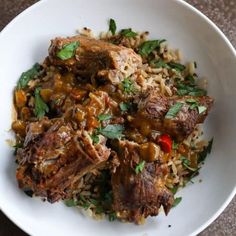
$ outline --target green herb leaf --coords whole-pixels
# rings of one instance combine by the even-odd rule
[[[82,204],[82,207],[86,210],[90,207],[90,203],[88,202],[86,202]]]
[[[112,116],[109,114],[102,114],[98,115],[98,120],[101,121],[105,121],[111,119]]]
[[[111,221],[111,222],[115,220],[116,219],[117,219],[116,213],[114,212],[113,212],[109,214],[108,217],[109,221]]]
[[[158,60],[153,60],[150,62],[151,66],[152,66],[156,68],[170,68],[167,63],[166,63],[161,59],[156,59]]]
[[[198,113],[200,114],[206,111],[208,109],[204,106],[199,106],[197,107],[198,109]]]
[[[57,56],[59,58],[62,60],[66,60],[72,58],[75,54],[76,50],[79,46],[80,44],[78,40],[77,42],[75,42],[69,43],[64,45],[60,51],[58,51]]]
[[[192,85],[195,85],[195,80],[193,76],[189,75],[185,77],[185,81]]]
[[[188,99],[187,98],[186,103],[190,104],[190,105],[189,109],[192,110],[198,107],[198,102],[194,99]]]
[[[125,93],[129,94],[134,92],[135,88],[134,90],[134,86],[133,81],[131,81],[128,77],[126,78],[122,81],[122,87]]]
[[[40,64],[36,63],[32,68],[25,72],[23,72],[19,79],[17,83],[17,89],[21,89],[25,88],[28,84],[29,81],[35,79],[39,74],[41,70],[41,68]]]
[[[189,160],[183,156],[181,156],[180,159],[182,162],[183,166],[184,166],[188,169],[192,171],[196,171],[198,169],[190,167],[190,160]]]
[[[170,119],[175,117],[181,109],[183,105],[183,103],[178,102],[172,106],[169,110],[165,116],[165,118],[169,118]]]
[[[94,144],[98,144],[99,142],[99,136],[97,134],[93,134],[89,136],[92,138],[90,139],[92,139]]]
[[[49,108],[46,103],[45,103],[41,97],[40,92],[41,88],[37,87],[39,88],[36,88],[34,93],[35,97],[35,103],[34,112],[35,116],[39,119],[43,117],[48,111],[49,113]]]
[[[128,111],[131,106],[131,105],[132,104],[128,103],[121,102],[119,105],[119,106],[121,110],[121,111],[126,112],[124,111]]]
[[[174,194],[176,194],[176,193],[178,190],[178,186],[175,186],[169,190]]]
[[[178,143],[175,142],[175,140],[173,140],[172,145],[172,149],[174,150],[178,149]]]
[[[122,29],[120,33],[121,35],[128,38],[137,36],[137,33],[132,31],[132,29],[130,28],[126,29]]]
[[[174,199],[174,202],[172,207],[176,207],[182,200],[182,197],[178,197]]]
[[[110,19],[109,24],[109,31],[111,31],[112,35],[115,35],[116,30],[117,26],[116,28],[116,23],[114,19]]]
[[[66,206],[71,207],[77,206],[78,204],[78,202],[73,199],[71,199],[63,201],[65,202]]]
[[[190,98],[191,99],[187,99],[186,102],[192,104],[196,103],[198,102],[194,99]]]
[[[173,62],[169,62],[168,65],[169,66],[174,69],[181,72],[185,70],[187,68],[185,66],[179,63]]]
[[[108,125],[104,128],[98,128],[98,133],[99,133],[110,139],[118,139],[122,137],[123,137],[123,136],[122,132],[124,131],[124,127],[121,125],[116,124],[114,125]]]
[[[17,151],[18,149],[23,147],[23,143],[17,143],[12,147],[15,148],[14,153],[15,156],[17,153]]]
[[[135,168],[135,172],[136,174],[141,173],[145,165],[145,161],[144,160],[142,161],[138,164],[137,165]]]
[[[212,149],[213,141],[213,137],[209,142],[207,146],[205,147],[204,148],[202,152],[200,154],[199,152],[198,159],[198,163],[200,163],[204,161],[205,161],[206,158],[208,154],[210,154]]]
[[[177,82],[176,86],[177,90],[177,94],[180,96],[190,95],[191,96],[205,96],[207,94],[206,90],[196,87],[196,85],[188,84],[180,82]]]
[[[138,53],[143,56],[148,56],[151,52],[157,48],[159,48],[161,43],[167,40],[148,40],[150,41],[145,41],[139,48]]]

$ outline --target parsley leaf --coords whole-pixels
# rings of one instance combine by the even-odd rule
[[[46,103],[45,103],[41,97],[40,92],[41,88],[37,87],[39,88],[36,88],[34,93],[35,97],[35,102],[34,113],[38,119],[42,118],[48,111],[49,113],[49,108]]]
[[[125,93],[129,94],[134,92],[134,86],[133,81],[131,81],[128,77],[126,78],[122,81],[122,87]]]
[[[174,69],[180,72],[184,71],[186,67],[183,65],[179,63],[173,62],[169,62],[168,65],[169,66]]]
[[[117,218],[116,213],[117,212],[111,212],[113,213],[109,213],[108,217],[109,221],[113,221]]]
[[[109,114],[102,114],[98,115],[98,120],[101,121],[105,121],[111,119],[112,116]]]
[[[174,202],[172,207],[176,207],[182,200],[182,197],[178,197],[174,199]]]
[[[206,159],[207,155],[211,153],[211,151],[213,143],[213,137],[209,142],[207,146],[205,147],[204,148],[202,152],[200,154],[199,152],[198,159],[198,163],[200,163],[204,161]]]
[[[142,44],[141,45],[138,50],[138,53],[143,56],[148,56],[151,52],[157,48],[159,48],[161,43],[167,40],[162,39],[164,40],[152,40],[146,41]]]
[[[61,50],[57,52],[57,57],[58,57],[62,60],[66,60],[72,58],[75,54],[76,50],[79,46],[80,45],[79,41],[75,42],[72,42],[64,45]]]
[[[97,134],[94,134],[90,135],[90,136],[94,144],[98,144],[99,142],[99,136]]]
[[[29,81],[32,80],[39,75],[41,68],[40,64],[36,63],[32,68],[22,73],[22,74],[19,79],[17,83],[17,89],[21,89],[25,88],[28,84]]]
[[[119,106],[121,110],[121,111],[126,112],[124,111],[128,111],[131,106],[131,105],[132,104],[128,103],[121,102],[119,105]]]
[[[73,199],[68,199],[70,200],[66,200],[64,201],[66,206],[69,207],[73,207],[78,205],[78,202]]]
[[[183,103],[178,102],[176,103],[171,107],[170,108],[165,116],[165,118],[170,118],[168,119],[174,118],[181,109],[183,105]]]
[[[136,174],[141,173],[145,165],[145,161],[144,160],[142,161],[138,164],[137,165],[135,168],[135,172]]]
[[[117,26],[116,28],[116,23],[114,19],[110,19],[109,24],[109,31],[111,31],[112,35],[115,35],[116,30]]]
[[[173,140],[172,145],[172,149],[174,150],[178,149],[178,143],[175,142],[175,140]]]
[[[123,136],[122,132],[124,131],[124,127],[121,125],[115,124],[113,125],[108,125],[104,128],[99,128],[97,129],[98,133],[99,133],[110,139],[118,139],[122,137]]]
[[[205,96],[207,94],[206,90],[196,87],[196,85],[192,85],[191,83],[191,85],[180,82],[179,81],[176,85],[177,90],[177,94],[180,96],[190,95],[191,96]]]
[[[167,63],[165,63],[162,59],[158,59],[157,60],[153,60],[149,63],[154,67],[159,68],[170,68]]]
[[[178,186],[175,186],[169,190],[174,194],[176,194],[176,193],[178,190]]]
[[[196,171],[198,169],[190,167],[190,159],[189,161],[186,157],[182,156],[181,155],[180,159],[182,162],[183,166],[184,166],[188,169],[192,171]]]
[[[129,37],[133,37],[137,36],[137,33],[132,31],[132,29],[130,28],[126,29],[122,29],[120,33],[122,36],[129,38]]]
[[[198,109],[198,113],[200,114],[206,111],[208,109],[204,106],[199,106],[197,107]]]

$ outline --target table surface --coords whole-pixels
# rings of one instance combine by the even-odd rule
[[[236,0],[188,0],[186,1],[193,5],[201,11],[217,24],[230,40],[232,44],[236,47]],[[231,236],[236,235],[236,196],[225,210],[209,227],[199,234],[199,236]],[[6,24],[12,20],[15,16],[34,3],[38,0],[0,0],[0,30],[2,30]],[[0,236],[27,236],[27,234],[22,231],[16,226],[0,211]]]

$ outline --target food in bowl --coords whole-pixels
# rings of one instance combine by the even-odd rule
[[[14,91],[14,103],[17,115],[11,126],[16,136],[16,160],[18,164],[16,175],[19,185],[28,195],[38,196],[52,203],[63,199],[68,206],[78,206],[84,208],[89,214],[98,218],[105,215],[111,220],[118,219],[142,224],[147,216],[156,216],[162,207],[166,214],[182,200],[173,196],[179,188],[183,187],[197,174],[207,155],[211,150],[213,140],[207,142],[201,139],[202,133],[201,126],[213,104],[213,98],[207,96],[207,90],[198,86],[201,81],[195,72],[196,63],[182,64],[180,52],[169,49],[165,40],[147,40],[148,32],[138,33],[128,28],[116,33],[116,23],[111,18],[108,33],[102,33],[99,39],[93,38],[89,29],[84,28],[80,35],[66,38],[56,38],[51,41],[48,55],[42,64],[37,63],[29,70],[22,74]]]

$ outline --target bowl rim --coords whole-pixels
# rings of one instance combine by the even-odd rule
[[[224,41],[231,51],[236,59],[236,50],[232,44],[220,28],[209,18],[196,8],[189,3],[183,0],[171,0],[178,4],[182,6],[193,12],[200,17],[214,29]],[[225,200],[221,207],[203,224],[193,232],[188,236],[194,236],[198,234],[208,227],[224,210],[229,204],[232,200],[236,194],[236,183],[230,194]],[[50,0],[42,0],[35,3],[24,10],[11,20],[0,32],[0,39],[5,34],[6,34],[9,29],[14,26],[15,22],[20,18],[25,15],[29,13],[35,8]],[[19,228],[30,235],[32,235],[30,228],[24,225],[22,225],[11,215],[5,210],[0,205],[0,209],[4,214],[9,219]]]

